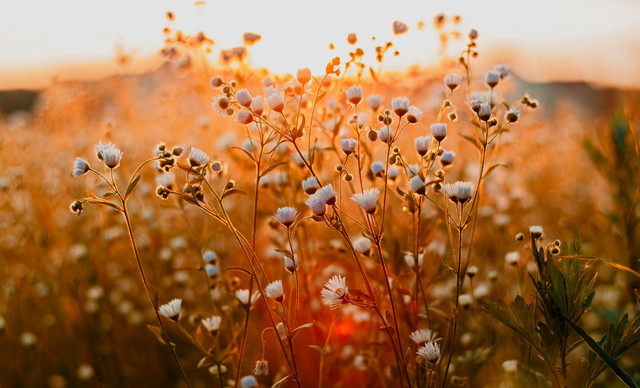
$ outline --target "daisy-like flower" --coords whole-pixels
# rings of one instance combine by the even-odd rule
[[[438,343],[429,341],[425,343],[417,352],[418,355],[422,357],[429,362],[436,363],[440,357],[440,348]]]
[[[268,361],[263,359],[263,360],[256,361],[255,369],[251,372],[256,376],[265,375],[265,376],[269,374]]]
[[[377,201],[380,191],[378,188],[373,188],[366,190],[360,194],[354,194],[351,199],[357,204],[366,212],[370,214],[375,213],[377,206]]]
[[[103,158],[102,151],[103,151],[110,147],[114,147],[112,143],[108,143],[105,145],[104,146],[100,140],[99,144],[95,145],[94,150],[95,148],[96,156],[99,160],[103,160]]]
[[[98,154],[98,158],[104,162],[106,166],[112,169],[116,168],[119,164],[121,160],[123,152],[117,148],[113,144],[109,143],[108,145],[104,146],[100,145],[96,146],[96,150]],[[97,147],[101,147],[100,151]]]
[[[438,142],[442,142],[445,138],[447,135],[447,125],[444,123],[434,123],[430,125],[430,127],[432,135]]]
[[[263,100],[262,96],[255,96],[257,97],[253,97],[250,105],[250,109],[258,115],[262,115],[262,114],[264,110]]]
[[[414,144],[417,152],[420,156],[424,156],[429,151],[431,142],[431,137],[429,136],[421,136],[414,139]]]
[[[440,157],[440,161],[443,167],[445,167],[453,163],[455,159],[456,154],[452,151],[445,151]]]
[[[316,191],[316,193],[309,196],[305,202],[305,203],[311,210],[316,217],[323,217],[326,212],[326,207],[325,202],[321,198]]]
[[[222,319],[222,317],[218,316],[211,316],[213,317],[203,319],[201,322],[204,327],[214,336],[218,333]]]
[[[406,97],[395,97],[397,98],[393,98],[391,103],[392,105],[392,109],[396,115],[400,117],[404,116],[409,110],[410,106],[410,102],[408,98]]]
[[[377,135],[380,140],[385,143],[387,143],[393,140],[393,138],[394,134],[392,129],[388,126],[384,126],[378,130]]]
[[[249,107],[250,106],[252,101],[252,97],[248,91],[247,89],[240,89],[236,94],[236,98],[238,102],[239,103],[243,106],[245,107]]]
[[[346,98],[349,103],[355,106],[359,104],[362,100],[363,98],[363,94],[362,87],[358,85],[348,87],[345,91]]]
[[[371,165],[371,171],[373,175],[378,177],[382,177],[385,169],[385,166],[382,162],[378,161],[373,161]]]
[[[276,92],[266,97],[267,103],[272,110],[276,112],[280,113],[283,111],[284,107],[284,102],[283,98],[281,94]]]
[[[284,293],[283,289],[282,280],[277,280],[268,284],[265,289],[266,296],[277,301],[281,303],[284,299]]]
[[[247,289],[240,289],[235,291],[235,295],[238,300],[245,306],[249,305],[250,304],[252,305],[258,300],[259,294],[258,292],[254,292],[252,296],[251,295],[251,299],[249,302],[249,290]]]
[[[494,88],[499,82],[500,78],[501,78],[499,73],[495,71],[490,71],[486,73],[485,78],[485,82],[490,88]]]
[[[452,90],[456,89],[459,85],[461,81],[461,76],[457,74],[450,74],[444,77],[444,82],[447,88],[451,90]]]
[[[411,252],[405,252],[404,258],[405,262],[411,269],[415,269],[416,263],[416,261],[413,253]],[[419,253],[418,256],[418,267],[421,267],[423,263],[424,259],[424,253]]]
[[[375,94],[373,95],[369,95],[366,99],[367,103],[374,112],[378,110],[378,109],[381,105],[383,100],[383,97],[379,95]]]
[[[335,204],[336,202],[336,198],[334,190],[331,183],[317,190],[316,194],[325,204],[330,206]]]
[[[311,80],[312,76],[310,71],[309,68],[302,68],[297,70],[297,74],[296,78],[300,83],[304,85],[305,84]]]
[[[353,154],[352,153],[356,150],[358,143],[356,139],[350,138],[342,138],[341,140],[340,138],[340,143],[342,151],[347,155]]]
[[[491,115],[491,107],[489,103],[485,102],[480,105],[480,107],[478,111],[478,116],[481,120],[486,122],[490,119]]]
[[[180,311],[182,300],[177,298],[164,305],[160,306],[159,311],[162,315],[176,322],[177,322],[180,316]]]
[[[407,121],[410,123],[415,123],[419,122],[422,118],[423,113],[420,109],[414,106],[411,106],[408,111],[407,114]]]
[[[192,167],[197,167],[205,165],[210,161],[209,156],[203,151],[195,147],[191,147],[189,154],[189,162]]]
[[[292,207],[281,207],[277,209],[277,213],[275,217],[278,221],[282,223],[285,227],[289,228],[294,222],[297,215],[297,210]]]
[[[400,174],[400,169],[394,165],[393,165],[389,167],[388,172],[388,179],[392,180],[392,181],[396,179]]]
[[[293,273],[297,270],[298,265],[297,254],[294,253],[293,258],[293,259],[287,255],[284,255],[284,264],[285,268],[288,272]]]
[[[253,117],[252,113],[244,109],[241,109],[237,112],[236,117],[236,121],[240,123],[245,125],[249,124],[253,121]]]
[[[509,69],[507,65],[503,64],[499,64],[494,66],[494,71],[498,73],[500,75],[500,79],[504,79],[509,73]]]
[[[332,309],[337,309],[344,303],[346,303],[346,299],[348,296],[348,288],[346,285],[346,279],[339,275],[335,275],[327,281],[321,293],[322,299],[323,304],[327,305]]]
[[[79,157],[78,156],[75,160],[72,172],[73,177],[82,175],[89,171],[90,167],[88,163],[83,159]]]
[[[454,194],[458,201],[463,204],[467,201],[473,196],[474,190],[473,183],[469,182],[458,181],[453,184],[453,188]]]
[[[359,238],[353,240],[353,245],[355,250],[360,253],[364,255],[368,255],[370,252],[372,245],[371,241],[368,239],[364,237],[357,237]]]
[[[312,176],[302,181],[302,187],[305,192],[305,193],[310,195],[315,193],[318,189],[319,188],[319,184],[316,177]]]
[[[419,194],[424,194],[425,192],[425,182],[421,179],[419,175],[415,175],[409,180],[408,184],[411,190],[416,193]]]
[[[437,337],[437,332],[433,332],[429,329],[425,328],[421,329],[415,331],[410,334],[410,338],[418,345],[428,342],[437,342],[436,335]]]
[[[517,122],[520,116],[520,111],[514,107],[513,107],[507,111],[505,115],[506,116],[506,120],[512,123]]]
[[[536,239],[541,237],[543,233],[543,228],[540,226],[530,226],[529,230],[531,235]]]

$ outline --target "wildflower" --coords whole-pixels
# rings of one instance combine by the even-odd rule
[[[537,239],[541,237],[543,233],[543,228],[540,226],[530,226],[529,230],[533,238]]]
[[[218,316],[211,316],[213,317],[203,319],[201,322],[204,327],[214,336],[218,333],[222,319],[222,317]]]
[[[319,187],[319,182],[318,184],[317,178],[312,176],[307,179],[302,181],[302,185],[303,189],[306,193],[310,195],[315,193]]]
[[[421,179],[419,175],[415,175],[409,180],[408,184],[411,190],[416,193],[419,194],[424,194],[425,192],[425,182]]]
[[[453,91],[455,89],[458,87],[461,81],[461,76],[457,74],[450,74],[444,77],[444,82],[447,88]]]
[[[346,89],[345,92],[346,98],[348,102],[355,106],[359,104],[362,101],[363,95],[362,87],[358,85],[356,86],[352,86]]]
[[[387,143],[391,142],[393,139],[394,134],[392,130],[389,126],[384,126],[378,130],[377,136],[382,142]]]
[[[78,176],[82,175],[90,170],[90,167],[88,163],[83,159],[79,157],[78,156],[75,160],[74,165],[72,172],[73,177],[74,176]]]
[[[282,280],[277,280],[268,284],[265,289],[265,292],[267,296],[268,297],[275,300],[280,303],[282,302],[284,298],[284,294],[283,289]]]
[[[418,345],[428,342],[437,342],[436,337],[437,333],[425,328],[425,329],[416,330],[410,334],[410,338]]]
[[[209,156],[201,150],[195,147],[191,147],[189,155],[189,162],[192,167],[196,167],[200,166],[205,165],[209,162]]]
[[[342,138],[344,139],[340,139],[340,144],[343,152],[347,155],[351,154],[351,153],[355,152],[356,149],[358,144],[357,140],[352,138]]]
[[[310,81],[312,76],[310,71],[309,68],[300,68],[302,69],[298,69],[296,79],[303,85]]]
[[[456,181],[453,186],[454,193],[459,202],[463,204],[473,196],[474,190],[472,182],[468,182]]]
[[[259,294],[258,292],[254,292],[249,301],[249,290],[247,289],[240,289],[235,291],[235,295],[238,300],[245,306],[249,306],[253,304],[258,300]]]
[[[397,98],[393,98],[391,103],[392,105],[392,109],[396,115],[400,117],[404,116],[408,111],[410,106],[410,102],[408,98],[404,97],[395,97]]]
[[[203,254],[203,259],[205,263],[210,263],[213,261],[218,259],[218,258],[217,254],[214,251],[210,250],[206,250]]]
[[[440,357],[440,348],[438,343],[430,341],[424,344],[417,352],[418,355],[422,357],[429,362],[436,363]]]
[[[517,371],[518,365],[518,361],[514,359],[515,360],[508,360],[503,362],[502,365],[503,370],[507,373],[514,373]]]
[[[506,120],[512,123],[517,122],[520,116],[520,111],[518,110],[514,107],[513,107],[507,111],[505,115],[506,116]]]
[[[478,271],[478,267],[476,266],[470,266],[469,268],[468,266],[467,273],[466,271],[468,277],[471,279],[471,278],[475,277]]]
[[[256,361],[256,365],[253,371],[251,372],[256,376],[265,375],[265,376],[269,374],[268,363],[268,361],[263,359],[263,360]]]
[[[278,221],[282,223],[285,227],[289,228],[295,220],[297,213],[296,209],[292,207],[281,207],[277,209],[277,213],[275,217]]]
[[[374,176],[382,177],[385,169],[385,165],[381,162],[379,161],[375,161],[371,163],[371,171]]]
[[[375,94],[373,95],[369,95],[366,99],[367,103],[374,112],[381,106],[383,98],[382,96]]]
[[[27,348],[31,347],[35,345],[37,341],[37,338],[34,334],[30,332],[23,332],[20,336],[20,342],[23,346]]]
[[[422,118],[422,111],[418,108],[414,106],[411,106],[408,111],[407,114],[407,121],[410,123],[415,123],[419,122]]]
[[[336,198],[334,190],[331,184],[329,184],[317,190],[317,191],[315,195],[317,195],[319,199],[323,201],[325,204],[330,206],[335,204],[336,202]]]
[[[494,66],[494,71],[498,73],[500,77],[500,79],[502,79],[506,78],[509,73],[509,69],[507,65],[503,64],[499,64]]]
[[[316,193],[309,196],[305,202],[305,203],[311,210],[316,217],[323,217],[326,212],[326,207],[325,203],[321,198],[316,191]]]
[[[482,103],[480,100],[472,98],[470,105],[471,109],[475,112],[478,113],[482,104]]]
[[[452,151],[445,151],[440,157],[440,161],[443,167],[445,167],[453,163],[455,159],[456,154]]]
[[[486,73],[485,78],[485,82],[490,88],[494,88],[499,82],[500,78],[500,74],[498,72],[494,71],[490,71]]]
[[[100,144],[96,146],[96,149],[98,154],[98,158],[104,162],[106,166],[112,169],[116,168],[119,164],[121,160],[123,152],[118,149],[113,144],[109,143],[108,145],[104,146]]]
[[[266,97],[267,103],[272,110],[281,114],[284,108],[284,101],[282,95],[279,93],[274,93]]]
[[[447,134],[447,124],[443,123],[434,123],[430,125],[430,127],[432,135],[438,142],[442,142],[445,138]]]
[[[180,316],[180,311],[182,300],[177,298],[164,305],[160,306],[159,311],[162,315],[176,322],[177,322]]]
[[[405,263],[410,267],[410,268],[415,269],[416,265],[415,255],[411,252],[406,252],[404,256]],[[424,259],[424,253],[419,253],[418,255],[418,259],[417,263],[418,267],[421,267],[423,263]]]
[[[414,144],[417,152],[420,156],[424,156],[428,151],[430,147],[431,141],[431,137],[429,136],[421,136],[414,139]]]
[[[337,309],[344,303],[346,303],[346,299],[348,296],[348,288],[346,285],[346,279],[339,275],[335,275],[327,281],[321,293],[322,299],[323,304],[327,305],[332,309]]]
[[[252,98],[249,108],[256,114],[259,116],[262,115],[264,109],[262,96],[257,96]]]
[[[253,120],[253,115],[249,111],[242,109],[237,112],[236,117],[236,121],[240,122],[240,123],[245,125],[249,124],[254,121]]]
[[[489,103],[485,102],[481,104],[477,113],[479,118],[483,121],[485,121],[485,122],[489,120],[491,116],[491,107]]]
[[[249,107],[250,106],[252,102],[252,98],[250,94],[247,89],[240,89],[236,94],[236,98],[238,102],[239,103],[243,106],[245,107]]]
[[[256,379],[253,375],[248,375],[241,378],[240,383],[241,388],[256,388],[258,387],[258,383]]]
[[[368,190],[367,190],[360,194],[354,194],[351,199],[356,202],[364,211],[370,214],[375,213],[377,206],[377,199],[381,191],[377,188],[373,188]]]
[[[364,255],[368,255],[370,253],[371,247],[372,246],[371,241],[367,238],[363,237],[359,237],[353,241],[353,246],[356,251]]]
[[[306,167],[305,160],[308,160],[308,153],[306,152],[302,152],[302,157],[301,155],[297,153],[293,153],[292,155],[292,159],[293,161],[298,167],[302,168]]]
[[[419,168],[418,164],[413,164],[406,166],[407,168],[408,173],[412,178],[414,175],[418,175],[419,169]]]
[[[513,252],[508,252],[505,256],[505,260],[507,264],[512,266],[512,268],[516,266],[520,259],[520,253],[517,251],[511,251]]]
[[[297,254],[293,254],[293,259],[288,255],[284,254],[284,264],[285,268],[288,272],[293,273],[296,271],[298,265]]]
[[[468,309],[473,302],[473,297],[469,294],[463,294],[459,296],[458,301],[459,305],[464,308],[467,309]]]
[[[210,374],[211,373],[214,376],[224,375],[226,373],[227,369],[228,368],[224,365],[213,365],[208,369]]]
[[[219,270],[217,265],[211,264],[205,264],[205,271],[208,277],[211,278],[216,278],[219,274]]]
[[[390,166],[388,170],[387,175],[388,179],[392,180],[392,181],[396,179],[400,174],[400,170],[398,167],[394,166]]]

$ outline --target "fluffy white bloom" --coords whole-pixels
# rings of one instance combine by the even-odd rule
[[[82,175],[88,171],[89,171],[90,167],[88,163],[83,159],[79,157],[78,156],[75,160],[72,172],[73,177],[74,176],[78,176]]]
[[[411,106],[408,111],[407,114],[407,121],[410,123],[415,123],[419,122],[422,118],[423,113],[420,109],[414,106]]]
[[[345,92],[346,98],[348,102],[354,105],[357,105],[362,101],[363,95],[362,87],[358,85],[356,86],[352,86],[346,89]]]
[[[393,165],[391,166],[390,166],[387,173],[388,177],[388,179],[393,180],[395,180],[400,174],[400,170],[397,166]]]
[[[262,115],[262,114],[264,110],[263,100],[262,96],[255,96],[257,97],[253,97],[250,105],[250,109],[258,115]]]
[[[273,111],[281,113],[283,111],[284,107],[284,102],[283,98],[281,94],[277,92],[270,94],[266,97],[267,103],[269,106]]]
[[[458,302],[460,306],[466,309],[467,308],[473,303],[473,297],[469,294],[461,294],[463,295],[459,295]]]
[[[359,237],[355,239],[354,238],[353,243],[354,249],[358,252],[367,256],[370,251],[372,245],[371,241],[367,238],[363,237]]]
[[[373,95],[369,95],[366,99],[367,104],[370,106],[373,111],[375,111],[381,106],[383,99],[383,97],[379,95],[375,94]]]
[[[407,113],[410,107],[410,102],[408,98],[406,97],[397,97],[392,99],[391,106],[392,104],[392,109],[397,115],[401,117]]]
[[[265,289],[266,296],[277,301],[278,302],[282,302],[284,298],[284,293],[283,289],[282,280],[277,280],[268,284]]]
[[[315,194],[316,195],[326,204],[331,206],[331,205],[335,204],[336,200],[334,189],[333,190],[332,184],[327,184],[329,185],[324,186],[318,190]]]
[[[210,160],[208,155],[203,151],[195,147],[191,147],[189,155],[189,162],[192,167],[196,167],[206,165],[209,161]]]
[[[159,312],[166,317],[174,321],[178,321],[180,315],[180,311],[182,300],[177,298],[168,303],[163,305],[159,307]]]
[[[543,228],[540,226],[530,226],[529,230],[531,234],[534,238],[538,238],[542,236],[543,232]]]
[[[426,360],[432,363],[436,363],[440,357],[440,348],[438,343],[429,341],[424,344],[417,352],[418,355],[422,357]]]
[[[238,300],[245,306],[249,304],[249,291],[250,290],[246,289],[235,290],[235,295]],[[250,304],[254,304],[257,300],[259,296],[259,292],[254,292],[252,296],[251,297]]]
[[[249,107],[251,105],[252,101],[252,97],[248,91],[247,89],[240,89],[236,94],[236,98],[238,102],[239,103],[243,106],[245,107]]]
[[[463,203],[470,199],[473,195],[474,191],[473,184],[469,182],[458,181],[453,184],[453,189],[455,197],[457,198],[459,202]]]
[[[319,184],[316,177],[312,176],[302,181],[302,185],[303,189],[306,193],[310,195],[315,193],[319,187]]]
[[[292,207],[281,207],[277,209],[277,213],[275,217],[278,221],[282,223],[286,227],[290,227],[294,222],[297,215],[297,210]]]
[[[352,138],[342,138],[341,140],[340,138],[340,143],[342,151],[347,155],[351,154],[351,153],[355,152],[356,149],[358,144],[357,140]]]
[[[211,316],[213,317],[203,319],[201,322],[204,327],[212,334],[214,335],[218,332],[222,319],[222,317],[218,316]]]
[[[500,78],[500,74],[498,72],[494,71],[490,71],[486,73],[485,78],[485,83],[491,88],[495,87],[499,82]]]
[[[306,205],[310,208],[314,215],[318,217],[322,217],[326,212],[326,207],[325,203],[320,196],[316,193],[309,196],[305,202]]]
[[[96,150],[98,154],[98,158],[104,162],[106,166],[112,169],[116,168],[119,164],[121,160],[123,152],[110,143],[104,146],[100,144],[96,146]]]
[[[425,192],[425,182],[421,179],[419,175],[415,175],[409,180],[408,184],[411,190],[416,193],[419,194],[424,194]]]
[[[237,112],[236,117],[236,121],[240,123],[245,125],[249,124],[253,121],[253,117],[252,113],[244,109],[241,109]]]
[[[346,285],[346,279],[339,275],[335,275],[327,281],[321,293],[322,299],[323,304],[327,305],[332,309],[336,309],[340,307],[345,301],[348,295],[348,288]]]
[[[500,75],[500,79],[504,79],[509,73],[509,69],[507,65],[503,64],[499,64],[494,66],[494,71],[496,72]]]
[[[444,123],[434,123],[430,125],[430,127],[432,135],[438,142],[442,142],[442,140],[444,140],[447,135],[447,125]]]
[[[370,214],[375,213],[377,206],[377,201],[380,191],[378,188],[371,188],[373,189],[366,190],[360,194],[354,194],[351,199],[358,204],[364,211]]]
[[[440,161],[443,167],[447,166],[453,163],[455,159],[456,154],[452,151],[445,151],[440,157]]]
[[[514,359],[515,360],[508,360],[503,362],[502,365],[503,370],[507,373],[515,373],[517,370],[518,365],[518,361]]]
[[[450,74],[444,77],[444,82],[447,88],[451,89],[452,90],[456,89],[459,85],[461,81],[461,76],[457,74]]]
[[[392,129],[388,126],[383,126],[385,127],[380,128],[377,133],[378,138],[383,142],[387,143],[393,140],[393,138],[394,134]]]
[[[404,259],[407,265],[412,269],[414,269],[416,264],[414,254],[411,252],[405,252]],[[424,257],[424,253],[419,253],[418,256],[418,267],[421,267],[423,263]]]
[[[429,136],[421,136],[414,139],[414,143],[416,150],[419,155],[423,156],[429,151],[431,142],[431,137]]]
[[[429,329],[425,328],[426,329],[420,329],[415,331],[410,334],[410,338],[418,345],[419,345],[426,342],[437,342],[436,336],[438,332],[433,332]]]
[[[513,252],[508,252],[505,256],[505,261],[508,265],[515,266],[519,262],[520,258],[520,253],[517,251],[511,251]]]

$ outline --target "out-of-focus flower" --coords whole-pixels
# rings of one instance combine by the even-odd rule
[[[514,107],[513,107],[507,111],[505,115],[507,121],[511,122],[512,123],[517,122],[520,116],[520,111]]]
[[[415,175],[409,180],[408,184],[411,190],[416,193],[419,194],[424,194],[425,192],[425,182],[421,179],[419,175]]]
[[[368,104],[373,111],[377,111],[377,109],[381,106],[383,99],[383,97],[379,95],[375,94],[373,95],[369,95],[366,99],[367,104]]]
[[[433,332],[429,329],[425,328],[421,329],[415,331],[410,334],[410,338],[418,345],[428,342],[435,342],[438,340],[436,339],[437,333]]]
[[[445,151],[440,157],[440,161],[443,167],[447,166],[453,163],[455,159],[456,154],[452,151]]]
[[[310,81],[312,76],[310,71],[309,68],[302,68],[297,70],[297,74],[296,79],[303,85]]]
[[[370,240],[368,238],[362,237],[358,237],[358,238],[353,240],[353,245],[355,250],[360,253],[364,255],[368,255],[371,249],[372,244]]]
[[[236,121],[237,121],[242,124],[246,125],[251,123],[252,121],[253,123],[253,117],[252,113],[246,110],[242,109],[241,109],[237,112],[236,117]]]
[[[531,235],[536,239],[541,237],[543,233],[543,228],[540,226],[530,226],[529,230]]]
[[[392,129],[388,126],[384,126],[378,130],[377,135],[377,136],[382,142],[387,143],[391,142],[393,139],[394,134]]]
[[[494,88],[499,82],[500,78],[501,78],[499,73],[494,71],[490,71],[486,73],[485,78],[485,82],[490,88]]]
[[[284,107],[284,101],[282,96],[280,93],[276,92],[266,97],[267,103],[272,110],[276,112],[280,113],[283,111]]]
[[[249,301],[249,290],[247,289],[240,289],[235,291],[235,295],[238,300],[245,306],[249,306],[249,302],[252,305],[258,300],[259,294],[258,292],[254,292],[252,296],[251,295],[251,300]]]

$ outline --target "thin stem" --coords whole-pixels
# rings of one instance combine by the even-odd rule
[[[340,314],[341,306],[340,306],[331,324],[323,347],[320,360],[319,371],[319,379],[318,388],[322,388],[323,376],[323,370],[326,351],[330,338],[333,328],[338,319]]]

